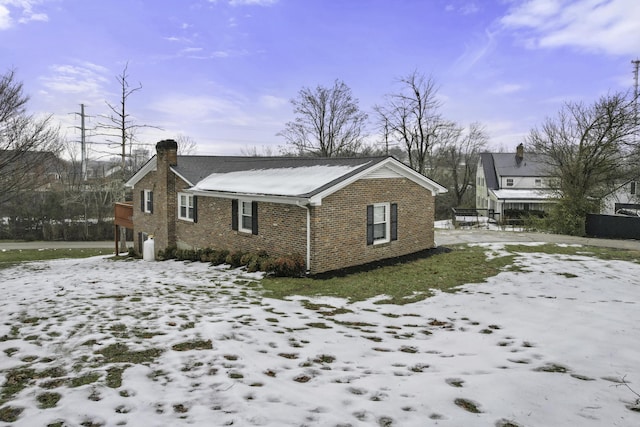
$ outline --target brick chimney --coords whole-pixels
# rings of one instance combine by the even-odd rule
[[[176,244],[176,223],[177,201],[175,174],[171,172],[170,168],[177,165],[177,141],[169,139],[160,141],[156,145],[156,149],[157,155],[156,162],[156,184],[154,187],[154,203],[154,207],[158,220],[155,239],[155,251],[163,250]]]
[[[521,143],[517,146],[516,151],[516,156],[515,154],[516,163],[519,165],[522,161],[524,157],[524,147],[522,143]]]
[[[177,141],[170,139],[159,141],[156,145],[156,149],[158,157],[158,163],[162,162],[169,166],[177,166]]]

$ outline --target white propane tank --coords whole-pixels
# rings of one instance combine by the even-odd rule
[[[154,249],[154,241],[152,237],[151,237],[144,241],[143,248],[143,260],[146,261],[153,261],[155,260]]]

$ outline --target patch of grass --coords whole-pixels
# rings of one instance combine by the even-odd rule
[[[572,273],[556,273],[559,275],[568,278],[577,278],[578,276]]]
[[[123,366],[119,367],[113,367],[108,369],[106,379],[106,385],[111,388],[119,388],[122,384],[122,376],[127,366]]]
[[[93,383],[99,380],[101,376],[101,374],[93,372],[94,373],[89,373],[72,379],[69,386],[74,387],[74,388]]]
[[[0,396],[0,403],[4,403],[16,394],[25,388],[35,379],[37,374],[35,369],[31,368],[17,368],[6,372],[5,376],[6,378],[5,382],[2,386],[2,392]]]
[[[58,393],[52,392],[45,392],[40,394],[35,398],[38,402],[38,407],[42,409],[52,408],[56,406],[58,401],[63,397]]]
[[[116,343],[94,352],[96,354],[101,354],[104,358],[104,363],[125,363],[140,364],[149,363],[161,355],[162,350],[153,348],[139,351],[130,351],[127,345],[119,343]]]
[[[515,255],[487,259],[485,247],[465,246],[453,246],[449,253],[441,253],[417,260],[337,277],[323,279],[313,278],[288,278],[268,277],[262,280],[262,284],[269,297],[283,299],[292,295],[313,296],[333,296],[347,299],[352,302],[365,300],[382,294],[390,296],[382,303],[405,304],[424,299],[432,295],[433,290],[452,292],[455,288],[464,284],[481,282],[497,274],[506,266],[512,263]]]
[[[211,340],[192,340],[194,341],[189,341],[173,345],[172,348],[175,351],[202,350],[208,350],[213,348]]]
[[[548,364],[534,369],[534,371],[539,372],[560,373],[565,373],[570,372],[568,368],[558,364]]]
[[[113,252],[108,249],[14,249],[0,252],[0,269],[8,268],[23,262],[46,260],[65,258],[83,258],[101,255],[106,255]]]
[[[13,347],[3,350],[6,355],[10,357],[15,353],[19,351],[19,348]]]
[[[448,378],[447,380],[446,378],[446,383],[451,386],[454,387],[458,388],[463,387],[464,381],[464,380],[457,378]]]
[[[310,322],[312,323],[307,323],[306,325],[313,328],[324,329],[331,329],[332,327],[323,322]]]
[[[262,280],[262,285],[269,297],[284,299],[291,296],[333,296],[347,299],[352,302],[365,300],[380,295],[388,295],[389,298],[379,302],[400,305],[414,302],[430,297],[434,290],[453,292],[462,284],[479,283],[508,269],[518,269],[513,262],[518,253],[541,253],[596,257],[605,260],[619,260],[640,263],[640,251],[590,246],[571,246],[552,244],[534,245],[507,244],[504,249],[511,254],[487,259],[487,249],[477,245],[453,245],[450,252],[442,252],[420,259],[349,274],[324,278],[293,278],[267,277]],[[309,308],[324,312],[321,304],[315,305],[303,302]],[[332,312],[326,306],[328,316]]]
[[[15,422],[23,411],[25,409],[23,408],[9,406],[5,406],[0,409],[0,421],[5,422]]]
[[[465,410],[472,413],[482,413],[482,412],[478,407],[478,405],[474,402],[470,400],[462,398],[456,398],[454,401],[455,404]]]
[[[506,245],[505,249],[511,252],[524,253],[537,253],[556,254],[595,257],[604,260],[619,260],[640,263],[640,250],[633,250],[612,248],[593,246],[571,246],[548,243],[547,244],[531,246],[527,245]]]

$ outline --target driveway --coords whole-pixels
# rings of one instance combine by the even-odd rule
[[[435,229],[435,241],[438,246],[445,245],[472,243],[519,242],[540,242],[574,244],[617,248],[624,249],[640,250],[640,240],[625,240],[590,238],[578,237],[545,233],[527,232],[499,231],[482,229]],[[0,241],[0,250],[19,249],[40,249],[83,248],[114,248],[114,241],[81,241],[75,242],[55,241],[9,242]],[[128,242],[126,247],[131,247],[134,243]]]
[[[640,250],[640,241],[636,240],[624,240],[593,238],[579,237],[546,233],[528,232],[500,231],[477,229],[435,229],[435,238],[437,246],[444,245],[471,243],[519,242],[543,242],[554,243],[575,244],[636,250]]]

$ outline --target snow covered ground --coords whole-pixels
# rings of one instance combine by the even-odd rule
[[[639,426],[640,414],[629,409],[637,398],[621,381],[626,380],[631,388],[640,392],[640,264],[583,257],[540,254],[521,254],[515,263],[523,270],[503,272],[486,283],[465,285],[457,294],[440,294],[421,302],[400,306],[324,298],[286,301],[264,298],[259,289],[259,275],[183,262],[114,262],[101,257],[31,263],[0,271],[0,365],[2,389],[0,411],[20,413],[14,426],[173,426],[178,425],[215,426]],[[487,250],[499,254],[502,246],[486,244]]]

